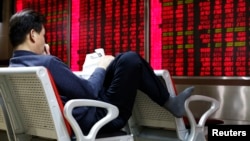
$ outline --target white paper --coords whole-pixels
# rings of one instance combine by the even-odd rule
[[[91,75],[94,71],[96,67],[97,67],[100,60],[105,54],[104,49],[102,48],[97,48],[99,49],[95,49],[95,52],[88,54],[86,54],[86,56],[85,61],[83,65],[83,69],[82,70],[84,75]]]

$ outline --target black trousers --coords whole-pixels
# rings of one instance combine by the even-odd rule
[[[166,88],[156,75],[155,75],[153,70],[146,60],[145,60],[138,54],[132,51],[128,52],[122,53],[116,56],[114,60],[107,69],[104,84],[104,91],[102,95],[99,96],[101,100],[112,104],[118,107],[119,111],[119,116],[114,120],[105,126],[103,127],[101,131],[112,132],[120,129],[124,127],[131,115],[136,95],[138,89],[146,94],[154,101],[160,105],[163,105],[169,97],[169,93]],[[102,109],[97,109],[96,120],[102,118],[106,113],[106,111]]]

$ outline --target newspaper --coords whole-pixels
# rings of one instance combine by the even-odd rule
[[[103,48],[97,48],[99,49],[95,49],[95,52],[88,54],[86,54],[85,62],[84,63],[82,69],[83,67],[82,71],[84,75],[86,75],[90,76],[94,71],[96,67],[97,67],[100,60],[105,54],[105,53]]]

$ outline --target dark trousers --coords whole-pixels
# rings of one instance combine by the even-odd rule
[[[116,56],[114,60],[107,69],[106,74],[104,85],[104,93],[100,96],[101,100],[112,104],[118,107],[119,111],[119,115],[117,119],[114,120],[105,126],[102,131],[113,132],[114,130],[118,130],[122,128],[127,122],[131,115],[136,95],[138,89],[146,94],[154,101],[160,105],[163,105],[169,97],[169,93],[163,84],[159,79],[154,73],[152,68],[141,56],[134,52],[125,52],[127,53],[122,53]],[[103,110],[97,108],[97,113],[96,118],[99,119],[107,113]]]

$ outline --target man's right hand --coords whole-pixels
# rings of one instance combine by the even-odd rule
[[[50,48],[48,44],[45,44],[44,47],[44,55],[50,55]]]

